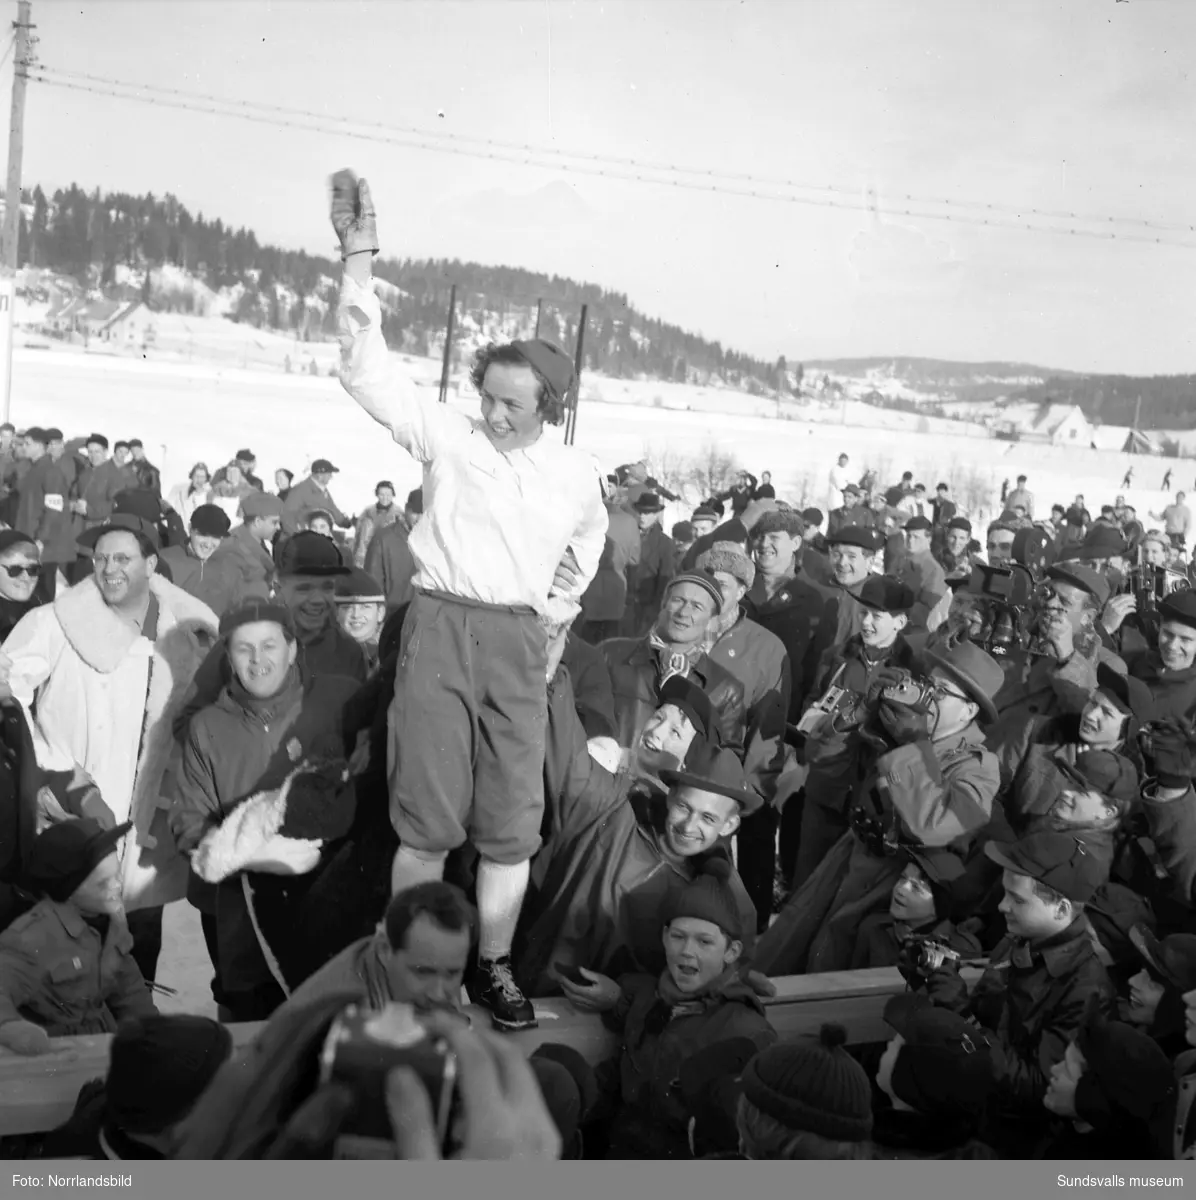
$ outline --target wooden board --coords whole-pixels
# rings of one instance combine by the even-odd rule
[[[69,1119],[82,1085],[107,1073],[110,1034],[56,1039],[54,1053],[30,1059],[0,1051],[0,1135],[28,1134],[52,1129]],[[888,998],[905,990],[905,982],[895,968],[776,978],[777,995],[765,1001],[769,1019],[783,1040],[816,1033],[824,1022],[844,1024],[850,1045],[883,1040],[891,1035],[881,1016]],[[575,1048],[594,1064],[616,1054],[619,1042],[594,1014],[579,1013],[564,999],[547,999],[534,1002],[541,1023],[537,1029],[509,1035],[529,1053],[542,1042],[562,1042]],[[258,1023],[230,1025],[235,1045],[246,1045],[262,1026]],[[490,1028],[489,1013],[472,1007],[469,1014],[478,1028]],[[978,973],[964,971],[965,979]]]

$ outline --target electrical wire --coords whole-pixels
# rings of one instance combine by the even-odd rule
[[[356,124],[347,118],[331,117],[269,105],[257,105],[263,112],[252,112],[253,103],[201,96],[202,104],[177,89],[153,89],[164,95],[150,97],[130,93],[136,90],[151,91],[139,85],[105,81],[101,87],[54,78],[40,65],[32,69],[29,79],[52,87],[210,115],[229,117],[262,125],[337,136],[471,158],[505,162],[629,182],[649,184],[697,192],[845,210],[881,213],[876,199],[791,196],[718,182],[738,177],[697,172],[714,182],[676,179],[677,168],[642,164],[634,173],[624,168],[609,170],[592,164],[608,161],[635,165],[637,160],[621,160],[533,148],[521,149],[519,144],[495,142],[487,139],[458,138],[476,149],[435,140],[446,136],[371,123],[360,123],[374,133],[328,126]],[[1112,241],[1196,249],[1196,242],[1145,233],[1118,232],[1041,223],[1050,220],[1080,219],[1095,223],[1114,222],[1122,218],[1096,218],[1037,210],[1036,222],[1027,221],[1018,209],[991,205],[993,216],[970,213],[968,203],[926,199],[918,201],[906,195],[907,208],[885,206],[885,214],[964,225]],[[1180,234],[1196,230],[1196,226],[1158,226]],[[954,211],[936,212],[925,209],[925,203],[953,207]],[[856,195],[847,189],[820,189],[844,197]],[[778,181],[768,186],[816,188]],[[283,119],[286,113],[300,114],[303,120]],[[1000,212],[1017,213],[1021,219],[1006,219]],[[1157,223],[1136,222],[1153,230]]]
[[[116,87],[143,91],[237,108],[251,108],[284,116],[299,117],[424,138],[471,144],[556,158],[568,158],[651,171],[696,176],[712,180],[835,194],[856,197],[859,189],[689,167],[679,164],[575,151],[377,122],[254,101],[221,97],[213,94],[147,84],[133,84],[107,77],[49,67],[42,69],[53,75]],[[908,204],[948,206],[955,209],[989,212],[1022,217],[1077,221],[1100,224],[1121,223],[1167,232],[1195,233],[1196,224],[1166,222],[1134,217],[1091,215],[1073,211],[1030,208],[986,202],[922,196],[900,192],[897,197]]]
[[[7,47],[2,57],[0,57],[0,68],[2,68],[7,62],[14,49],[16,41],[16,33],[15,29],[9,38]]]

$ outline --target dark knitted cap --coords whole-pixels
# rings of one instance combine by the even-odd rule
[[[695,878],[678,891],[671,894],[664,905],[663,920],[666,925],[676,919],[688,917],[708,921],[718,926],[731,940],[742,940],[744,933],[742,926],[742,915],[736,898],[729,885],[732,867],[725,858],[713,857],[706,860]]]
[[[225,537],[229,533],[231,526],[230,518],[224,510],[217,505],[205,504],[197,507],[191,515],[190,526],[191,532],[202,536]]]
[[[158,1134],[186,1116],[233,1050],[232,1036],[222,1024],[208,1018],[182,1014],[130,1017],[121,1023],[111,1043],[109,1070],[105,1090],[109,1110],[119,1129],[136,1134]]]
[[[227,638],[238,628],[244,625],[262,622],[271,622],[280,625],[290,637],[294,638],[294,626],[290,611],[283,605],[264,599],[249,599],[224,614],[220,620],[219,633],[222,638]]]
[[[845,1050],[846,1032],[842,1025],[824,1024],[817,1039],[811,1037],[765,1049],[748,1064],[743,1075],[743,1094],[755,1107],[790,1130],[810,1132],[832,1140],[864,1141],[872,1132],[871,1084],[863,1068]]]

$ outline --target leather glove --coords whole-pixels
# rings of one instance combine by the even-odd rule
[[[1143,752],[1160,786],[1166,789],[1187,788],[1196,772],[1196,725],[1188,718],[1163,720],[1150,726],[1143,740]]]
[[[331,177],[331,221],[340,243],[343,258],[359,252],[379,253],[379,247],[375,211],[368,184],[365,179],[359,179],[351,170],[341,170]]]
[[[878,718],[885,730],[898,745],[905,745],[929,739],[929,722],[927,713],[911,707],[883,699],[878,707]]]
[[[953,962],[948,962],[929,974],[926,984],[928,996],[936,1006],[945,1008],[961,1014],[967,1008],[969,997],[966,984],[960,976],[957,965]]]

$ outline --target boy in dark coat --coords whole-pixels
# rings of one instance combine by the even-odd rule
[[[700,1047],[731,1038],[748,1037],[762,1049],[776,1039],[759,999],[742,979],[736,965],[742,952],[744,931],[740,906],[727,884],[732,868],[725,860],[710,859],[691,883],[669,899],[661,914],[666,967],[659,977],[633,974],[620,979],[621,996],[616,1006],[605,1018],[607,1025],[624,1036],[618,1068],[618,1094],[621,1104],[613,1125],[608,1159],[688,1159],[688,1113],[683,1103],[678,1081],[682,1064]]]
[[[955,964],[949,961],[929,976],[928,993],[934,1003],[972,1017],[990,1036],[997,1064],[993,1145],[1008,1156],[1021,1157],[1040,1139],[1042,1098],[1051,1068],[1063,1059],[1068,1044],[1082,1020],[1090,995],[1095,994],[1103,1010],[1111,1010],[1114,991],[1097,953],[1084,907],[1108,875],[1108,860],[1071,833],[1041,833],[1008,844],[988,843],[984,852],[1003,869],[1004,898],[1000,904],[1009,936],[992,954],[990,964],[970,996]]]

